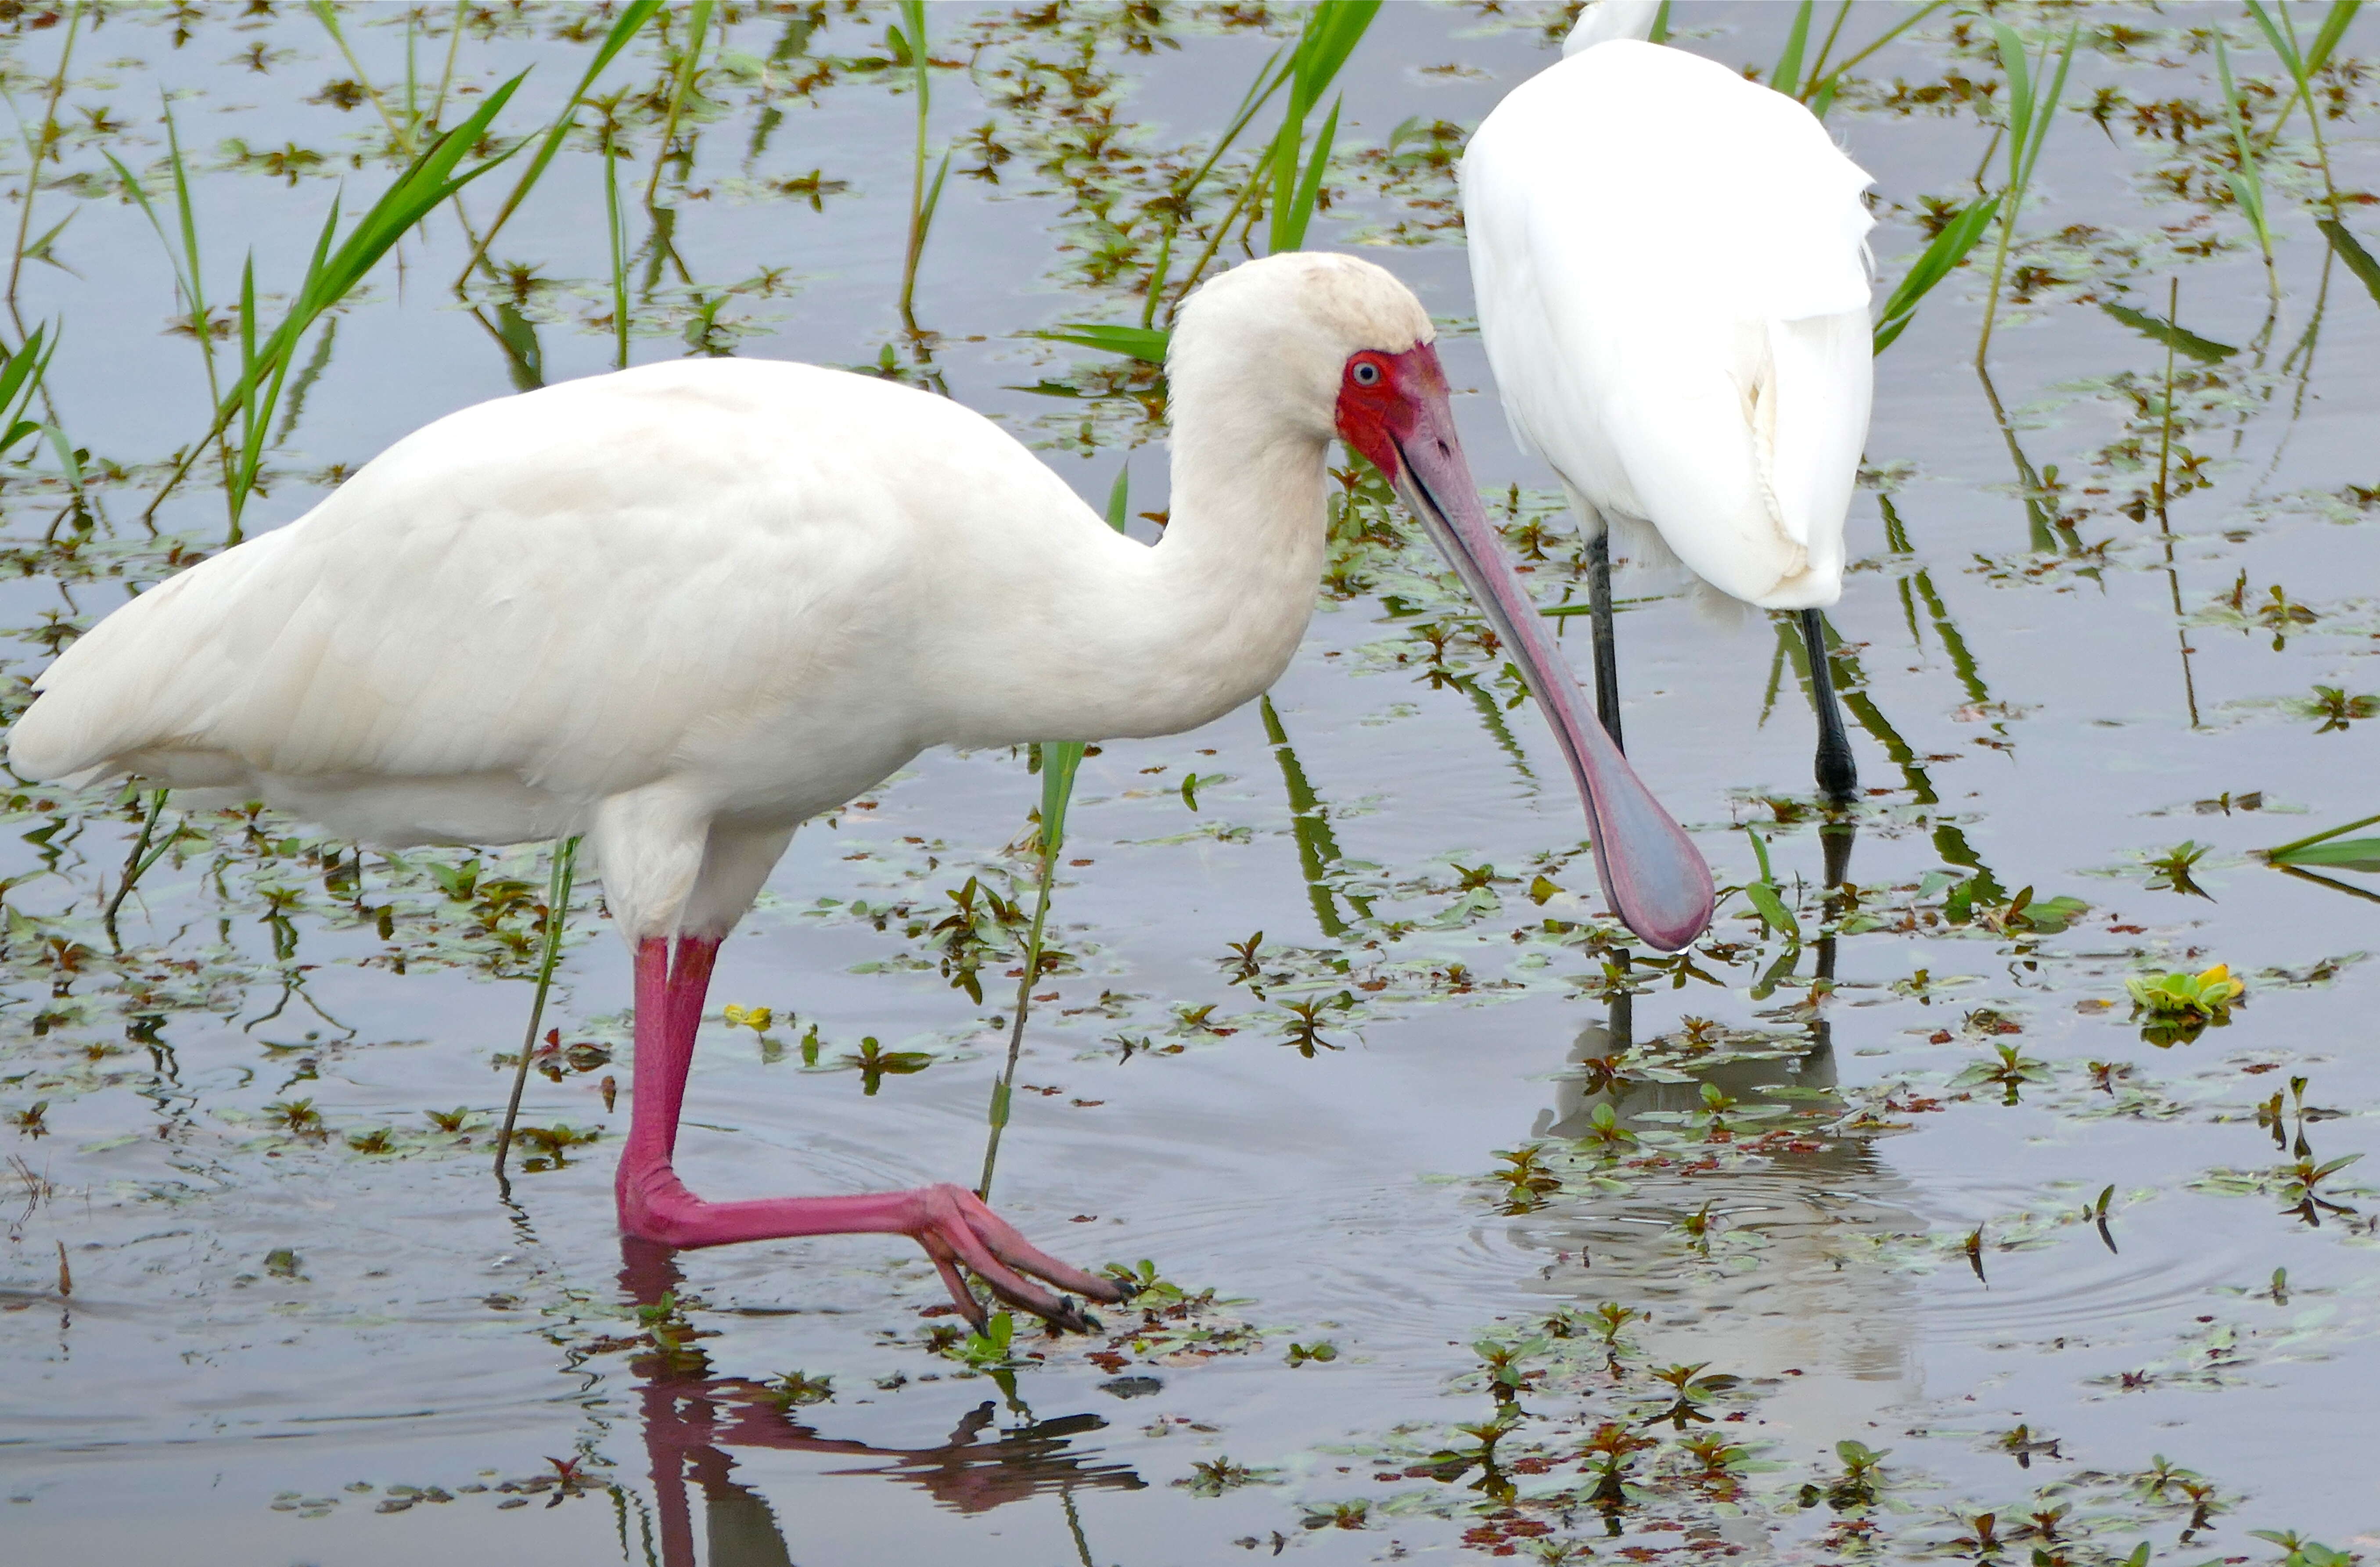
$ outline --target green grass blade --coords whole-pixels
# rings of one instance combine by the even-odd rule
[[[1045,340],[1073,344],[1161,366],[1164,362],[1171,335],[1166,330],[1098,324],[1087,324],[1033,333]]]
[[[597,78],[659,11],[663,0],[635,0],[623,12],[604,38],[574,90],[539,144],[538,150],[498,211],[486,234],[478,242],[468,261],[458,275],[458,282],[481,261],[488,248],[556,156],[576,122],[576,115]]]
[[[2029,61],[2021,38],[2007,25],[1995,21],[1991,24],[2008,86],[2010,184],[2012,188],[2021,186],[2022,179],[2022,150],[2031,133],[2033,118],[2033,82]]]
[[[528,1021],[504,1122],[499,1132],[494,1158],[495,1174],[501,1183],[504,1180],[504,1170],[528,1074],[561,949],[575,878],[577,854],[581,839],[577,835],[557,845],[550,871],[545,933]]]
[[[2018,180],[2018,190],[2027,187],[2054,121],[2079,42],[2079,23],[2070,29],[2058,57],[2057,67],[2046,92],[2031,102],[2028,136]],[[2045,52],[2044,66],[2048,61]]]
[[[628,264],[625,218],[618,189],[617,161],[608,127],[602,141],[607,223],[609,236],[615,347],[615,369],[625,369],[628,364],[630,330],[627,281]]]
[[[1806,102],[1812,102],[1823,89],[1830,101],[1835,78],[1826,71],[1826,66],[1855,0],[1840,0],[1835,17],[1808,67],[1808,78],[1798,95]]]
[[[1309,16],[1294,54],[1294,89],[1301,115],[1317,103],[1362,38],[1379,10],[1381,0],[1323,0]]]
[[[143,521],[151,518],[204,450],[236,416],[244,419],[240,471],[252,476],[261,437],[296,345],[319,317],[355,289],[401,237],[455,193],[507,161],[525,142],[459,172],[459,165],[525,78],[517,75],[496,89],[469,118],[431,143],[357,221],[345,241],[334,244],[341,203],[335,198],[302,280],[284,319],[259,343],[251,255],[244,276],[241,310],[241,372],[238,380],[219,399],[213,425],[185,453],[149,503]],[[230,539],[239,538],[238,504],[245,489],[235,475]]]
[[[1824,117],[1818,102],[1822,97],[1829,103],[1840,81],[1851,69],[1865,61],[1946,4],[1949,0],[1926,0],[1867,44],[1841,62],[1828,68],[1804,88],[1804,99],[1811,102],[1814,112]],[[1658,30],[1652,36],[1654,42],[1662,42],[1664,35]],[[1663,1],[1662,21],[1666,19],[1667,0]]]
[[[2266,857],[2276,865],[2313,865],[2370,873],[2380,873],[2380,838],[2329,839],[2284,853],[2276,851]]]
[[[2238,94],[2228,59],[2228,51],[2218,32],[2214,41],[2228,123],[2240,163],[2238,171],[2227,173],[2225,180],[2269,261],[2272,239],[2266,224],[2257,159],[2238,104]]]
[[[2339,258],[2365,286],[2376,305],[2380,305],[2380,264],[2342,223],[2333,219],[2321,219],[2315,224]]]
[[[2204,338],[2161,318],[2127,307],[2103,300],[2100,307],[2106,314],[2158,343],[2164,344],[2200,363],[2216,364],[2237,354],[2240,349]]]
[[[2000,206],[2001,198],[1997,195],[1968,206],[1949,221],[1921,253],[1888,299],[1878,318],[1872,352],[1879,355],[1905,330],[1922,299],[1958,266],[1989,227]]]
[[[1042,783],[1040,841],[1043,854],[1054,856],[1062,845],[1065,822],[1072,788],[1084,753],[1082,741],[1054,741],[1042,743]]]
[[[2380,814],[2362,818],[2296,839],[2283,845],[2261,851],[2264,858],[2269,861],[2278,861],[2294,855],[2311,846],[2337,838],[2347,833],[2380,822]]]
[[[1120,534],[1127,531],[1129,499],[1129,461],[1120,469],[1108,498],[1104,518],[1110,526]]]
[[[495,90],[469,118],[434,142],[357,222],[346,240],[332,247],[339,205],[335,199],[301,289],[289,312],[255,357],[247,364],[236,397],[253,385],[267,366],[285,359],[295,342],[322,312],[351,292],[405,233],[457,190],[493,169],[513,154],[508,150],[457,175],[455,169],[524,78],[516,76]]]
[[[1801,68],[1815,7],[1815,0],[1801,0],[1781,55],[1773,70],[1768,85],[1775,90],[1790,97],[1799,96]]]
[[[14,415],[20,389],[30,397],[31,390],[27,384],[42,356],[41,351],[44,328],[37,326],[28,335],[16,352],[8,356],[5,363],[0,365],[0,410],[9,411],[4,422],[14,423]]]
[[[1314,202],[1308,199],[1301,214],[1298,195],[1305,122],[1379,11],[1379,0],[1323,0],[1307,17],[1291,63],[1292,98],[1267,160],[1274,199],[1268,247],[1272,253],[1297,247]],[[1320,159],[1307,168],[1318,193]],[[1335,130],[1336,109],[1330,124]]]
[[[2323,69],[2360,7],[2362,0],[2334,0],[2313,42],[2304,53],[2302,63],[2305,76],[2309,78]]]
[[[930,228],[944,186],[951,160],[951,152],[946,150],[929,186],[921,207],[919,223],[921,231]]]
[[[1301,248],[1316,206],[1332,148],[1341,103],[1336,100],[1316,139],[1305,170],[1290,200],[1278,204],[1274,213],[1274,235],[1270,248],[1276,252]]]
[[[657,200],[659,185],[667,163],[669,145],[675,138],[686,93],[690,89],[707,37],[715,0],[696,0],[687,17],[686,42],[678,57],[666,114],[644,200],[650,210]]]
[[[2259,0],[2245,0],[2246,8],[2264,34],[2269,45],[2289,70],[2293,78],[2302,80],[2306,75],[2305,63],[2294,44],[2282,31]]]
[[[220,405],[221,398],[215,369],[212,340],[207,322],[208,307],[204,292],[201,257],[186,159],[179,145],[177,127],[167,100],[162,104],[168,139],[168,164],[173,176],[177,215],[187,269],[186,277],[193,326],[209,381],[211,394]]]

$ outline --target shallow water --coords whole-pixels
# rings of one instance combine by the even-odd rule
[[[1419,539],[1340,525],[1339,568],[1301,657],[1262,707],[1187,736],[1109,745],[1085,762],[1053,910],[1069,961],[1033,1016],[998,1205],[1050,1249],[1088,1264],[1149,1260],[1188,1294],[996,1377],[931,1346],[932,1271],[908,1245],[850,1236],[688,1254],[623,1253],[602,1082],[625,1088],[625,956],[582,892],[550,1023],[589,1049],[532,1078],[525,1118],[603,1134],[514,1176],[508,1200],[487,1168],[528,988],[542,854],[363,856],[299,825],[168,804],[150,835],[172,847],[103,924],[146,798],[27,788],[9,799],[0,1147],[0,1542],[9,1561],[1218,1562],[1524,1551],[2037,1561],[2283,1554],[2253,1529],[2380,1546],[2369,1389],[2380,1372],[2379,1195],[2348,1165],[2293,1211],[2283,1183],[2301,1138],[2317,1164],[2370,1151],[2370,890],[2353,871],[2312,883],[2248,856],[2370,813],[2371,719],[2310,717],[2317,685],[2361,696],[2379,634],[2368,590],[2380,304],[2315,229],[2301,114],[2265,171],[2279,298],[2221,185],[2221,126],[2136,107],[2220,108],[2202,30],[2221,26],[2262,133],[2280,78],[2252,24],[2228,7],[2055,9],[2084,28],[1979,380],[1983,267],[1948,281],[1880,361],[1856,570],[1833,619],[1868,795],[1831,829],[1857,899],[1827,893],[1809,721],[1773,628],[1716,628],[1670,583],[1623,576],[1622,663],[1632,753],[1723,883],[1755,875],[1758,826],[1807,946],[1768,933],[1741,897],[1693,959],[1616,988],[1559,756],[1527,706],[1507,707],[1474,620]],[[934,7],[931,142],[960,147],[918,272],[915,335],[897,314],[915,101],[884,65],[889,12],[721,7],[652,208],[642,201],[688,13],[605,78],[635,90],[620,109],[637,363],[710,347],[883,368],[1002,416],[1099,506],[1131,452],[1131,511],[1164,505],[1160,431],[1132,398],[1053,398],[1035,382],[1098,388],[1103,358],[1023,335],[1065,322],[1136,320],[1153,225],[1137,214],[1295,24],[1256,9]],[[5,471],[10,703],[48,650],[174,561],[221,547],[224,493],[204,468],[140,521],[210,395],[164,249],[103,155],[139,171],[172,226],[159,90],[189,152],[211,300],[250,245],[269,297],[291,286],[343,177],[352,212],[386,183],[392,136],[322,22],[298,6],[12,15],[7,90],[27,125],[60,80],[56,167],[44,171],[18,314],[64,332],[37,417],[86,451],[81,509],[47,447]],[[928,928],[968,877],[1029,893],[1025,758],[933,753],[859,805],[804,833],[728,946],[713,1007],[771,1006],[767,1040],[715,1015],[688,1094],[686,1173],[706,1192],[846,1191],[970,1177],[1006,1016],[1014,934],[990,930],[979,1006],[941,973]],[[552,164],[491,254],[527,271],[451,291],[470,250],[451,208],[395,251],[336,317],[329,353],[249,508],[252,532],[419,423],[613,352],[601,161],[582,136]],[[1465,127],[1553,55],[1548,13],[1391,4],[1344,77],[1333,200],[1308,242],[1363,247],[1423,294],[1442,325],[1473,465],[1548,601],[1585,597],[1550,478],[1512,450],[1468,329],[1444,159],[1382,160],[1393,127]],[[1921,240],[1921,196],[1960,199],[1992,142],[1950,79],[1998,82],[1974,25],[1936,16],[1862,66],[1828,122],[1876,179],[1888,288]],[[454,81],[480,90],[534,66],[507,137],[543,123],[579,75],[601,28],[568,9],[466,9]],[[2125,978],[2228,962],[2250,990],[2228,1025],[2159,1047],[2131,1014]],[[357,7],[345,39],[400,125],[409,41],[425,106],[448,54],[447,16]],[[2151,512],[2168,353],[2100,307],[2179,319],[2224,356],[2180,360],[2174,469],[2204,485]],[[1777,59],[1792,8],[1679,4],[1681,43],[1734,66]],[[2343,193],[2380,183],[2361,50],[2350,28],[2323,123]],[[2066,929],[2029,930],[2004,907],[2020,888],[2089,905]],[[2189,840],[2210,898],[2156,886],[2145,859]],[[868,1036],[931,1063],[897,1076],[833,1069]],[[1523,1381],[1482,1471],[1494,1355]],[[516,164],[463,198],[481,233]],[[1838,59],[1899,10],[1853,7]],[[1200,220],[1219,218],[1245,165],[1227,162]],[[1687,1411],[1658,1373],[1702,1364]]]

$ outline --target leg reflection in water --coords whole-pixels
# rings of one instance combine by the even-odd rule
[[[963,1416],[946,1442],[908,1450],[827,1438],[797,1418],[769,1386],[749,1380],[711,1376],[700,1349],[688,1347],[639,1361],[639,1401],[655,1510],[641,1556],[664,1567],[697,1567],[689,1477],[703,1496],[707,1567],[792,1567],[792,1558],[776,1512],[759,1493],[735,1480],[731,1448],[852,1455],[870,1462],[826,1472],[837,1476],[875,1476],[917,1486],[951,1511],[972,1513],[1055,1492],[1064,1506],[1078,1546],[1086,1550],[1071,1495],[1080,1488],[1138,1490],[1147,1485],[1127,1465],[1069,1451],[1071,1440],[1107,1424],[1089,1413],[1038,1422],[1015,1402],[1026,1423],[997,1430],[995,1404],[987,1399]],[[674,1251],[657,1244],[624,1236],[621,1284],[638,1306],[651,1308],[682,1286]]]

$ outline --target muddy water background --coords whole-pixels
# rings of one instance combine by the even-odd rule
[[[531,1079],[528,1118],[597,1131],[500,1199],[486,1140],[517,1046],[545,862],[532,853],[366,856],[299,825],[164,812],[174,850],[101,917],[139,830],[142,802],[43,788],[10,797],[1,1008],[0,1539],[12,1561],[1211,1562],[1528,1551],[2267,1559],[2293,1529],[2345,1550],[2380,1546],[2372,1195],[2343,1167],[2293,1212],[2283,1185],[2301,1137],[2317,1163],[2369,1151],[2374,1064],[2371,907],[2246,853],[2370,813],[2371,720],[2323,729],[2314,695],[2377,689],[2368,664],[2380,307],[2315,234],[2296,118],[2268,170],[2278,313],[2221,188],[2207,28],[2223,28],[2244,85],[2282,78],[2228,6],[2079,12],[2084,37],[2002,303],[1995,417],[1973,363],[1983,282],[1970,268],[1881,359],[1858,567],[1834,619],[1862,698],[1857,893],[1822,898],[1810,721],[1772,627],[1703,622],[1658,578],[1624,581],[1632,753],[1725,882],[1756,874],[1741,824],[1758,826],[1822,959],[1772,934],[1740,898],[1694,960],[1697,972],[1636,972],[1623,1035],[1576,809],[1534,713],[1513,706],[1443,570],[1358,497],[1338,516],[1335,577],[1303,653],[1262,710],[1168,741],[1111,745],[1086,762],[1055,916],[1069,959],[1034,1016],[1000,1206],[1050,1248],[1087,1263],[1150,1260],[1191,1297],[1101,1340],[1045,1342],[1003,1382],[935,1351],[930,1270],[907,1246],[862,1237],[623,1260],[608,1178],[625,1092],[607,1112],[600,1084],[625,1086],[625,956],[582,895],[557,1003],[561,1043],[583,1047]],[[1050,398],[1131,381],[1103,358],[1022,335],[1063,322],[1136,320],[1155,227],[1133,216],[1203,149],[1294,14],[935,7],[933,148],[959,142],[918,280],[925,337],[894,308],[907,221],[914,102],[885,64],[887,12],[721,10],[658,202],[683,268],[641,199],[688,18],[623,59],[635,360],[689,345],[874,368],[945,386],[1045,452],[1095,505],[1130,456],[1132,511],[1164,507],[1160,431],[1133,397]],[[61,322],[54,417],[88,453],[82,512],[47,452],[8,470],[10,702],[58,642],[188,554],[220,547],[225,525],[205,474],[139,521],[173,453],[205,427],[204,376],[155,234],[118,195],[106,151],[164,199],[159,90],[170,94],[198,178],[208,285],[289,287],[339,179],[353,211],[395,166],[355,79],[312,16],[196,7],[7,22],[7,86],[38,126],[71,30],[22,323]],[[713,1006],[771,1006],[767,1038],[714,1018],[688,1098],[685,1161],[700,1189],[839,1191],[971,1178],[1014,934],[984,926],[980,1006],[940,971],[968,877],[1011,897],[1028,886],[1020,841],[1038,785],[1010,754],[937,755],[796,840],[767,899],[724,951]],[[447,286],[468,253],[450,210],[336,313],[336,337],[248,516],[255,529],[426,420],[514,388],[532,330],[547,380],[607,368],[612,352],[601,165],[584,137],[553,164],[492,254],[527,271]],[[1446,153],[1511,85],[1555,58],[1548,13],[1391,5],[1344,78],[1342,159],[1309,244],[1366,246],[1445,323],[1470,455],[1546,601],[1585,597],[1549,478],[1511,449],[1469,324]],[[1828,123],[1876,179],[1888,286],[1916,247],[1923,196],[1962,200],[1989,143],[1994,59],[1937,16],[1861,68]],[[584,67],[582,12],[468,10],[454,80],[480,90],[533,66],[506,137],[549,115]],[[2250,980],[2245,1007],[2193,1042],[2160,1048],[2130,1020],[2124,977],[2223,961]],[[2101,308],[2180,318],[2226,356],[2183,359],[2173,440],[2207,482],[2155,515],[2126,515],[2153,481],[2166,349]],[[1676,7],[1683,44],[1734,66],[1775,60],[1783,6]],[[2380,183],[2360,63],[2336,72],[2332,167],[2344,192]],[[392,103],[409,29],[394,7],[346,13],[361,66]],[[1985,916],[2028,886],[2090,910],[2059,932]],[[1523,1387],[1495,1468],[1489,1361],[1507,1351]],[[2187,840],[2209,899],[2159,886],[2143,859]],[[447,48],[446,14],[421,16],[412,43],[425,101]],[[2256,1108],[2295,1079],[2323,1115],[2260,1125]],[[1655,1373],[1706,1362],[1698,1419]],[[835,1069],[870,1037],[923,1068]],[[1637,1313],[1609,1352],[1588,1320],[1604,1304]],[[1844,38],[1863,43],[1900,14],[1856,7]],[[1864,1485],[1837,1445],[1890,1451]],[[476,224],[510,166],[465,198]]]

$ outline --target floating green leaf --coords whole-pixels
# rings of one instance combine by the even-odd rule
[[[2201,363],[2216,364],[2240,352],[2239,348],[2204,338],[2159,317],[2112,302],[2101,301],[2100,308],[2111,318],[2155,341]]]

